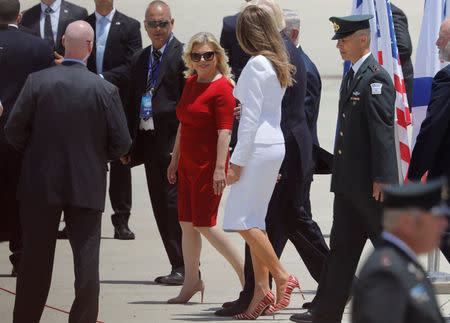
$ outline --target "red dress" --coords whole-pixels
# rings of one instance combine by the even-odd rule
[[[236,101],[232,94],[233,85],[224,77],[210,83],[198,83],[196,74],[188,79],[185,85],[182,96],[176,110],[178,118],[181,124],[180,145],[180,157],[178,169],[178,215],[179,221],[192,222],[194,226],[201,226],[208,227],[216,225],[217,214],[221,195],[214,195],[213,184],[213,176],[216,164],[217,152],[218,130],[225,129],[232,129],[234,109],[236,105]],[[226,168],[229,164],[227,159]]]

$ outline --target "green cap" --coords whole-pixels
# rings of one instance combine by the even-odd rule
[[[437,215],[450,215],[450,208],[448,207],[449,199],[447,180],[444,178],[439,178],[428,182],[424,184],[418,183],[411,183],[400,186],[393,186],[383,189],[384,195],[384,201],[383,206],[386,208],[392,208],[396,209],[403,208],[417,208],[425,210]]]
[[[352,16],[340,17],[330,17],[329,20],[333,23],[335,34],[332,39],[335,40],[343,38],[349,36],[358,30],[370,28],[369,20],[373,18],[373,15],[350,15]]]

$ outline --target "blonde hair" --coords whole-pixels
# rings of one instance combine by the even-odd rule
[[[273,0],[251,0],[253,1],[248,2],[246,6],[253,5],[255,5],[261,8],[269,11],[269,14],[271,14],[275,22],[278,31],[280,31],[286,28],[286,24],[283,12],[279,5]]]
[[[229,81],[234,85],[234,82],[231,75],[230,69],[228,65],[228,57],[223,49],[217,40],[214,35],[208,32],[201,32],[194,35],[190,40],[188,44],[185,49],[183,57],[185,64],[188,69],[184,73],[185,77],[188,78],[194,75],[194,69],[192,61],[190,55],[194,46],[200,44],[208,44],[212,46],[215,53],[217,59],[217,63],[216,67],[219,72]]]
[[[236,28],[237,39],[242,49],[248,54],[252,56],[263,55],[271,62],[279,80],[281,87],[287,87],[293,85],[293,75],[296,71],[296,67],[290,63],[282,38],[275,24],[274,20],[268,11],[255,5],[250,5],[245,8],[239,16]]]

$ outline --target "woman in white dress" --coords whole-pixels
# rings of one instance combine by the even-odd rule
[[[235,316],[236,319],[255,319],[269,308],[270,313],[288,306],[293,288],[298,287],[298,280],[284,269],[277,257],[265,231],[265,218],[268,206],[285,152],[283,135],[280,127],[281,115],[281,103],[286,87],[292,84],[292,75],[295,71],[295,67],[289,63],[281,36],[270,13],[259,7],[250,4],[239,16],[236,28],[238,41],[243,50],[252,56],[243,70],[234,91],[234,96],[242,103],[242,112],[238,134],[238,141],[231,159],[227,179],[229,185],[233,184],[226,205],[223,226],[225,231],[238,231],[250,247],[255,279],[255,288],[253,298],[246,312]],[[274,305],[274,295],[269,288],[268,277],[270,271],[276,283],[277,301]]]

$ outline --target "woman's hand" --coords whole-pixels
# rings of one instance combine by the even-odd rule
[[[234,184],[235,182],[239,181],[242,169],[242,167],[234,164],[230,164],[230,166],[228,170],[227,179],[227,184],[230,185]]]
[[[213,175],[213,184],[214,194],[217,195],[221,195],[223,192],[226,186],[227,180],[224,168],[217,168],[216,166],[216,168]]]
[[[167,174],[168,182],[171,184],[175,184],[177,180],[177,176],[176,174],[178,167],[178,160],[175,160],[175,159],[173,156],[167,170]]]

